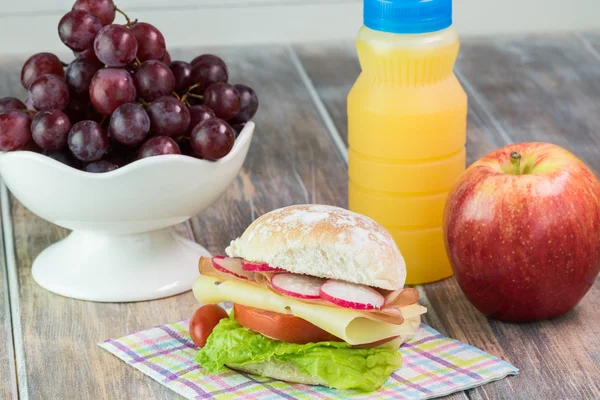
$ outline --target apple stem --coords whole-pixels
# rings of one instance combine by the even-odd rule
[[[521,159],[521,155],[517,152],[512,152],[510,155],[511,164],[512,164],[515,176],[516,175],[520,175],[521,173],[520,167]]]

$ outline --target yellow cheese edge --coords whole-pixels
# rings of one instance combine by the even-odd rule
[[[349,309],[305,303],[291,297],[279,295],[265,288],[260,287],[237,280],[230,280],[222,281],[217,278],[206,276],[201,276],[193,283],[193,293],[197,300],[204,304],[213,304],[228,301],[247,306],[284,314],[292,314],[303,319],[340,338],[352,345],[356,345],[368,343],[399,335],[406,340],[414,335],[419,326],[420,316],[427,311],[425,307],[416,304],[401,308],[405,321],[401,326],[369,318],[366,314]]]

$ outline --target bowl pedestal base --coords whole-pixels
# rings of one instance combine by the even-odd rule
[[[38,284],[48,290],[64,296],[85,300],[103,302],[126,302],[150,300],[167,297],[190,290],[194,279],[199,276],[198,269],[198,261],[201,256],[210,256],[209,252],[197,243],[182,237],[171,228],[157,231],[113,236],[81,231],[73,231],[69,236],[45,249],[34,261],[32,269],[33,277]]]

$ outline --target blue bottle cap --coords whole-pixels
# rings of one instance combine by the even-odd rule
[[[451,26],[452,22],[452,0],[364,0],[364,25],[371,29],[384,32],[404,34],[415,34],[433,32],[441,30]]]

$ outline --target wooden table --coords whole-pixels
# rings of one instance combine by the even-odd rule
[[[360,69],[351,42],[331,44],[212,49],[229,61],[232,80],[251,84],[260,95],[261,107],[256,119],[257,131],[247,160],[237,180],[220,200],[180,229],[217,254],[256,217],[272,209],[296,203],[319,203],[346,206],[346,96]],[[1,187],[2,233],[0,319],[5,322],[0,337],[4,345],[0,357],[0,398],[43,399],[88,399],[177,398],[175,394],[96,346],[98,341],[191,316],[196,303],[190,293],[162,300],[128,304],[99,304],[68,299],[46,292],[33,281],[30,268],[33,260],[44,248],[66,236],[68,232],[33,215]],[[600,35],[583,35],[464,40],[456,71],[470,98],[467,150],[469,164],[499,146],[518,141],[548,141],[563,146],[581,157],[595,172],[600,174]],[[482,349],[518,366],[521,374],[449,397],[453,399],[600,399],[600,287],[597,283],[574,311],[551,321],[528,324],[503,323],[485,318],[468,303],[452,277],[444,281],[420,287],[423,304],[429,308],[425,321],[445,334]],[[19,82],[19,72],[23,59],[0,59],[0,94],[23,97]],[[173,59],[190,59],[203,50],[172,51]]]

